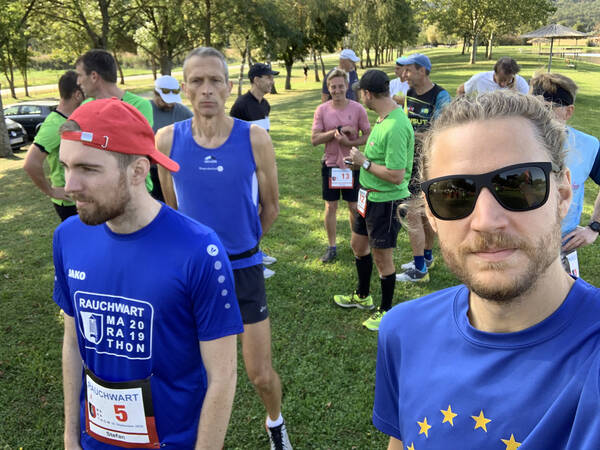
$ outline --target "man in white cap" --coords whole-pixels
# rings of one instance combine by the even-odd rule
[[[390,96],[397,104],[402,105],[405,103],[406,94],[410,87],[406,79],[404,71],[404,65],[402,62],[402,58],[397,58],[394,70],[396,78],[390,81]]]
[[[180,86],[178,80],[169,75],[163,75],[155,81],[154,97],[151,101],[153,112],[154,121],[153,130],[155,134],[161,128],[179,121],[185,120],[193,116],[191,110],[182,104],[180,93]]]
[[[170,75],[163,75],[155,80],[154,98],[150,102],[152,106],[153,116],[154,122],[152,127],[155,134],[161,128],[179,121],[187,120],[193,116],[191,110],[182,104],[179,81]],[[152,164],[150,170],[150,174],[153,184],[151,195],[159,201],[164,201],[156,164]]]
[[[346,72],[349,78],[348,87],[345,97],[351,100],[358,101],[357,93],[352,88],[355,82],[359,81],[356,69],[356,63],[361,60],[352,49],[343,49],[340,54],[339,65],[338,67]],[[322,92],[322,103],[327,101],[332,98],[327,87],[327,78],[334,68],[326,76],[323,81]]]

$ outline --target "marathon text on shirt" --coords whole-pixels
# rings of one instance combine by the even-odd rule
[[[149,359],[152,355],[152,333],[154,310],[150,303],[125,297],[78,291],[74,293],[77,322],[81,333],[85,340],[85,347],[101,354],[105,354],[132,359]]]

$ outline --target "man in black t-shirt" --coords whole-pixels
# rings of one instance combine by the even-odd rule
[[[270,66],[260,63],[256,63],[249,70],[248,77],[251,83],[251,88],[247,93],[237,98],[229,113],[232,117],[256,124],[269,131],[270,127],[269,115],[270,111],[270,106],[268,102],[264,97],[267,93],[270,93],[274,82],[273,76],[280,73],[272,70]]]

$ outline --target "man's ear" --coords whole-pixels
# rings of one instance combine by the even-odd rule
[[[131,164],[129,168],[131,176],[131,180],[132,184],[136,185],[141,184],[145,184],[146,177],[149,172],[150,168],[150,161],[147,157],[141,156],[134,160]]]
[[[426,201],[424,197],[424,194],[420,194],[422,195],[423,206],[425,213],[426,216],[429,221],[430,224],[436,235],[438,231],[437,226],[437,218],[432,214]]]
[[[562,219],[566,216],[571,204],[572,196],[571,174],[569,169],[565,167],[561,173],[556,177],[558,193],[558,208],[561,219]]]

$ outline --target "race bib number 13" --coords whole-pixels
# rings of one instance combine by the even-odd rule
[[[331,168],[331,175],[329,179],[329,187],[332,189],[353,189],[353,173],[351,169]]]
[[[107,382],[96,377],[91,371],[86,369],[86,431],[90,436],[99,441],[119,447],[128,448],[159,448],[160,444],[156,429],[153,411],[149,379],[115,383]]]

